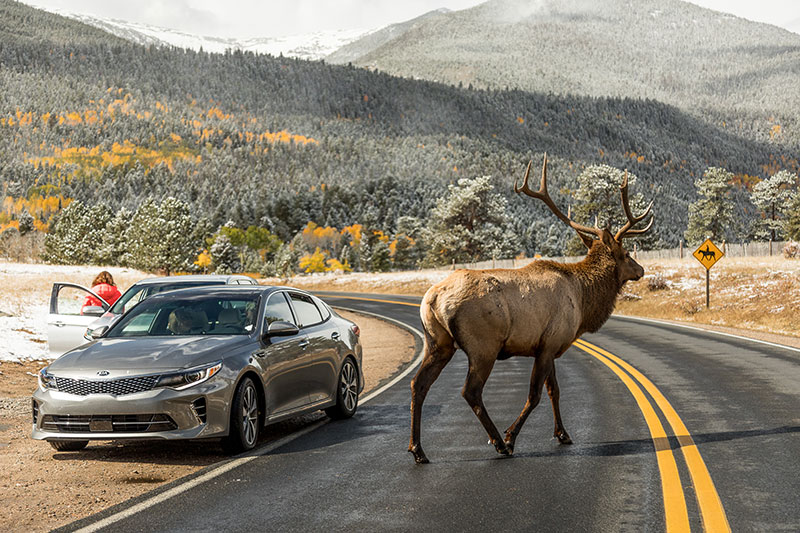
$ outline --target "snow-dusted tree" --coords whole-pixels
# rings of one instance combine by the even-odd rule
[[[796,193],[797,179],[796,175],[787,170],[782,170],[756,184],[751,195],[751,201],[763,212],[763,218],[758,221],[755,233],[757,237],[773,240],[781,239],[785,236],[787,219]]]
[[[128,248],[127,237],[127,231],[131,223],[132,214],[127,210],[123,208],[108,220],[97,244],[94,248],[94,263],[102,265],[125,265],[126,252]]]
[[[140,205],[133,217],[127,235],[129,250],[127,258],[130,265],[143,270],[152,271],[163,270],[168,276],[172,271],[191,269],[199,250],[199,244],[194,237],[195,224],[191,216],[188,204],[172,197],[166,197],[159,206],[150,198]]]
[[[90,215],[92,211],[81,202],[76,200],[60,211],[53,222],[51,230],[45,239],[45,250],[43,254],[45,261],[58,264],[86,264],[91,262],[93,256],[92,249],[96,228]]]
[[[506,213],[507,201],[495,192],[489,176],[471,179],[465,178],[459,179],[457,185],[449,185],[448,195],[439,198],[432,212],[429,226],[426,232],[427,251],[426,262],[430,264],[445,264],[454,260],[459,262],[478,261],[494,257],[501,258],[514,255],[520,248],[519,240],[512,230],[510,219]]]
[[[224,234],[218,235],[210,249],[212,264],[215,273],[220,274],[230,274],[237,268],[237,254],[233,245],[228,235]]]
[[[18,218],[19,228],[19,233],[23,236],[34,230],[34,217],[29,213],[27,209],[23,209]]]
[[[625,171],[606,165],[590,165],[577,177],[578,187],[574,195],[576,203],[572,212],[573,220],[586,225],[594,225],[595,219],[600,227],[609,226],[615,230],[621,227],[627,220],[620,198],[620,187],[624,179]],[[570,255],[586,254],[586,247],[577,235],[570,231],[571,235],[565,251]],[[638,215],[646,208],[646,202],[642,194],[629,192],[629,204],[634,213]],[[638,237],[634,240],[641,248],[649,249],[657,247],[658,238],[651,232]],[[628,172],[629,191],[636,190],[637,175]],[[562,231],[569,231],[565,226]],[[631,249],[634,245],[628,244]]]
[[[371,271],[376,272],[385,272],[390,270],[391,266],[391,254],[389,245],[383,240],[378,240],[372,248],[371,259]]]
[[[731,181],[734,177],[732,173],[722,168],[716,167],[709,167],[700,178],[694,182],[700,196],[698,200],[689,206],[689,219],[685,237],[690,244],[700,244],[707,238],[719,241],[725,240],[732,225],[734,214],[734,206],[729,195],[732,188]]]

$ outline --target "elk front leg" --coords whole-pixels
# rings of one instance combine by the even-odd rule
[[[422,407],[428,391],[443,369],[450,360],[455,350],[452,345],[436,349],[430,348],[430,343],[426,341],[425,355],[419,369],[411,383],[412,394],[411,403],[411,436],[408,451],[413,454],[416,464],[424,464],[429,462],[422,448],[420,441]]]
[[[516,420],[505,432],[505,443],[512,453],[514,448],[516,438],[531,412],[538,404],[541,398],[543,385],[546,379],[552,374],[554,367],[553,360],[543,355],[538,355],[535,360],[531,376],[529,394],[527,401],[522,411]]]
[[[512,450],[507,447],[495,425],[489,416],[482,400],[482,391],[494,364],[494,358],[478,360],[474,363],[470,357],[468,375],[464,386],[462,389],[462,395],[470,406],[487,432],[490,439],[490,443],[494,445],[498,453],[505,455],[511,455]]]
[[[572,444],[571,439],[563,426],[559,406],[559,388],[556,376],[555,364],[553,362],[553,367],[549,377],[545,381],[546,387],[551,400],[553,411],[555,424],[554,437],[558,439],[561,444]]]

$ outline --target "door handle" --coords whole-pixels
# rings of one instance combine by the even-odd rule
[[[340,335],[339,333],[334,331],[331,335],[331,338],[334,339],[339,339]]]
[[[62,327],[66,325],[64,322],[63,322],[57,321],[59,322],[55,322],[52,324],[56,327]]]
[[[304,340],[299,343],[299,346],[304,349],[308,347],[310,344],[311,343],[307,340]]]

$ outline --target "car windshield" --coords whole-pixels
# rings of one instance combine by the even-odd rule
[[[110,309],[110,312],[119,315],[129,310],[139,302],[144,299],[158,293],[174,290],[204,286],[225,284],[221,281],[216,282],[202,281],[179,281],[162,284],[158,283],[138,284],[132,286],[120,297]]]
[[[180,298],[148,298],[135,307],[110,329],[105,336],[111,338],[153,336],[235,335],[247,335],[253,332],[258,308],[258,295],[204,295],[190,295]]]

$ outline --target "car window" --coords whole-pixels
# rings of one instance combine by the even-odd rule
[[[293,307],[297,315],[300,327],[310,326],[322,322],[322,316],[316,305],[314,303],[310,296],[295,293],[291,293],[291,297]]]
[[[246,335],[253,331],[253,314],[249,310],[258,308],[258,297],[220,297],[191,294],[179,299],[147,298],[120,319],[107,333],[106,337],[158,336],[229,335]]]
[[[328,307],[324,302],[317,298],[312,296],[313,299],[322,315],[322,320],[325,321],[331,316],[331,312]]]
[[[295,324],[295,321],[290,307],[285,297],[284,293],[276,293],[271,295],[268,301],[265,312],[265,320],[268,325],[276,321],[283,321]]]

